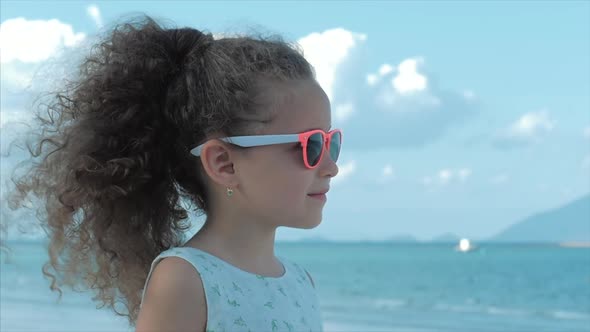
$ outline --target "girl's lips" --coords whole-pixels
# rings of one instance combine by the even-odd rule
[[[316,195],[327,194],[327,193],[329,190],[329,188],[325,189],[321,189],[320,191],[314,193],[310,193],[307,195]]]
[[[327,198],[326,194],[309,194],[308,196],[312,197],[312,198],[322,201],[326,202]]]

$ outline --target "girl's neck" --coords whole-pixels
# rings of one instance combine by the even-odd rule
[[[245,271],[261,275],[276,276],[281,276],[284,271],[282,265],[275,256],[274,249],[276,228],[269,228],[261,227],[259,223],[253,222],[240,218],[238,222],[226,222],[220,219],[213,220],[208,218],[204,226],[184,245],[205,251]]]

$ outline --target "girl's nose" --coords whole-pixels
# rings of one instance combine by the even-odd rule
[[[321,169],[321,175],[323,176],[327,176],[334,177],[338,174],[339,170],[339,169],[335,161],[331,158],[327,145],[325,148],[324,155],[322,159],[320,167]]]

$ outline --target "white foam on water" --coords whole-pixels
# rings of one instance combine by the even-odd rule
[[[361,331],[382,332],[435,332],[438,330],[424,328],[408,327],[388,327],[368,325],[353,324],[347,323],[346,324],[337,322],[329,321],[324,321],[323,328],[325,332],[357,332]]]
[[[407,300],[388,298],[378,298],[372,300],[372,306],[379,309],[395,309],[403,307],[407,305]]]
[[[487,306],[486,312],[490,314],[497,315],[521,316],[531,315],[533,313],[532,312],[524,310],[519,309],[507,308],[503,308],[492,306],[488,307]]]
[[[436,310],[443,311],[447,311],[463,313],[473,313],[479,312],[483,311],[479,308],[475,306],[453,305],[441,303],[437,303],[432,307]]]
[[[553,317],[558,319],[571,320],[590,320],[590,315],[589,313],[585,313],[568,311],[558,310],[553,310],[555,311],[550,311],[549,314]]]
[[[389,310],[394,310],[409,306],[408,305],[408,301],[404,299],[392,298],[371,298],[368,297],[364,298],[357,298],[352,301],[349,300],[345,301],[335,299],[329,300],[322,300],[322,307],[324,307],[331,311],[338,312],[344,310],[357,311],[359,307],[368,309]]]

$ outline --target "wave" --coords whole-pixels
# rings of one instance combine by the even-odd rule
[[[370,302],[372,307],[379,309],[395,309],[408,306],[408,301],[406,300],[401,299],[385,298],[378,298],[376,299],[372,299]]]
[[[548,314],[553,317],[558,319],[573,320],[590,320],[590,313],[585,313],[569,311],[557,310],[553,311],[549,311]]]
[[[453,305],[448,304],[436,303],[433,308],[436,310],[445,311],[457,312],[462,313],[466,313],[481,312],[481,309],[475,306]]]
[[[494,315],[498,315],[519,316],[525,316],[533,314],[533,312],[525,310],[510,308],[501,308],[493,306],[490,306],[485,309],[487,313]]]
[[[568,320],[590,320],[590,313],[561,310],[530,310],[515,308],[489,306],[452,305],[441,303],[437,303],[433,308],[436,310],[463,313],[480,313],[492,315],[520,317],[533,316],[542,316],[555,319]]]
[[[350,312],[355,312],[359,310],[359,308],[367,309],[373,312],[375,309],[383,311],[394,310],[406,307],[408,307],[410,303],[408,300],[395,298],[370,298],[357,298],[352,301],[350,300],[341,300],[337,299],[325,300],[322,301],[322,307],[331,311],[339,312],[343,311]]]

